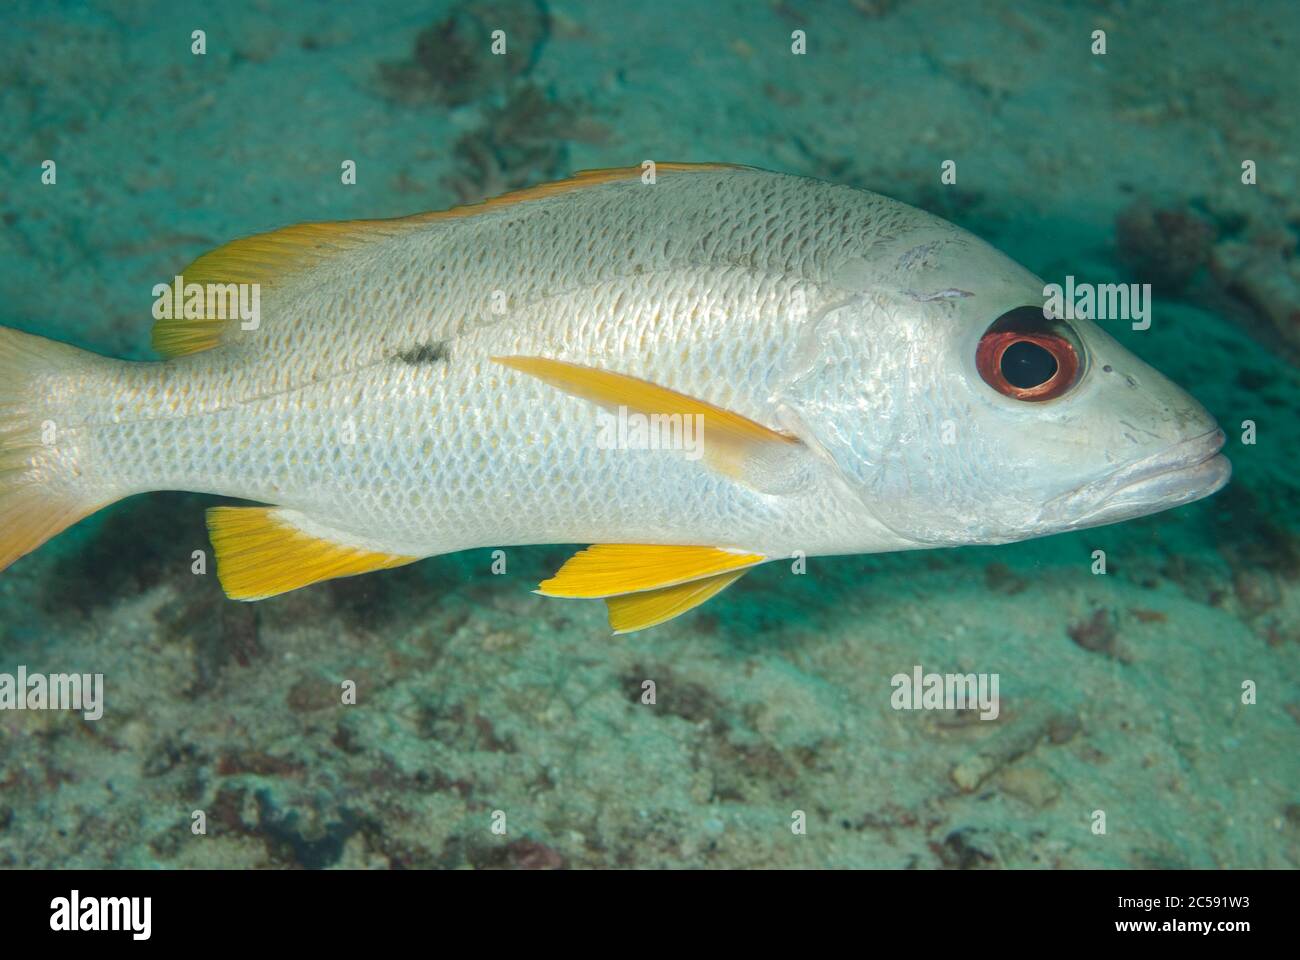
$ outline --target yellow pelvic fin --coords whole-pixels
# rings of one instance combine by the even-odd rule
[[[747,568],[659,589],[606,598],[610,626],[615,635],[630,633],[667,622],[705,602],[732,584],[747,572]]]
[[[597,544],[578,552],[565,563],[555,576],[541,583],[536,592],[545,596],[569,598],[606,598],[675,586],[733,571],[745,570],[766,560],[764,555],[698,546]]]
[[[302,223],[231,241],[195,259],[181,274],[183,285],[257,284],[264,289],[273,287],[336,256],[347,253],[373,241],[396,236],[408,230],[439,221],[470,217],[522,202],[544,199],[582,189],[641,177],[642,167],[584,170],[568,178],[513,191],[491,199],[442,210],[386,219]],[[205,309],[204,317],[177,317],[157,320],[152,332],[153,347],[167,358],[200,352],[218,346],[232,320],[215,315],[216,311]],[[735,165],[718,164],[659,163],[655,171],[672,173],[715,172],[746,169]]]
[[[240,600],[260,600],[321,581],[405,565],[420,558],[375,552],[341,544],[306,533],[293,524],[291,512],[272,507],[214,507],[207,512],[207,524],[216,555],[218,577],[228,597]]]
[[[621,407],[644,415],[701,416],[703,424],[702,443],[704,461],[727,476],[741,478],[747,462],[761,460],[775,450],[802,447],[799,439],[707,402],[645,380],[603,369],[540,357],[514,356],[496,356],[491,359],[508,367],[535,377],[562,391],[616,411]]]

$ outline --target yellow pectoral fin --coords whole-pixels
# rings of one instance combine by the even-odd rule
[[[540,357],[520,356],[494,356],[493,360],[517,371],[531,375],[562,391],[616,411],[620,408],[648,416],[679,417],[698,416],[703,426],[699,436],[704,459],[710,466],[731,477],[742,478],[747,463],[771,460],[773,454],[802,448],[802,442],[792,435],[774,430],[741,415],[696,398],[645,380],[607,370]]]
[[[307,533],[294,525],[294,512],[271,507],[214,507],[207,512],[207,522],[216,557],[218,578],[229,598],[241,600],[264,599],[321,581],[405,565],[420,558],[371,551],[338,543]]]
[[[606,598],[610,626],[615,635],[630,633],[667,622],[705,602],[732,584],[747,572],[747,568],[665,588]]]
[[[747,569],[766,560],[764,555],[697,546],[597,544],[577,553],[564,564],[554,577],[541,583],[536,592],[545,596],[567,598],[605,598],[674,586],[729,572]]]

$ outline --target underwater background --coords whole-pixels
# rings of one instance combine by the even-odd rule
[[[216,499],[176,492],[135,497],[86,520],[0,575],[0,670],[103,673],[103,719],[56,711],[0,711],[0,865],[11,867],[491,867],[1288,868],[1300,865],[1300,480],[1300,258],[1300,7],[1290,0],[1252,2],[843,0],[610,3],[579,0],[349,3],[8,1],[0,17],[0,323],[123,358],[150,359],[152,288],[226,240],[301,221],[395,216],[479,199],[588,168],[662,161],[729,161],[860,186],[915,204],[970,229],[1049,281],[1152,283],[1156,297],[1149,331],[1109,322],[1108,332],[1202,401],[1227,431],[1233,482],[1208,501],[1120,525],[1008,546],[810,560],[803,576],[779,562],[757,570],[706,607],[647,633],[610,637],[603,604],[549,601],[530,592],[574,547],[507,548],[507,573],[495,576],[488,548],[244,604],[226,600],[214,576],[191,573],[192,551],[209,549],[202,511]],[[893,710],[890,677],[913,670],[1000,675],[1001,715]],[[487,54],[498,26],[508,33],[510,56]],[[339,703],[344,680],[356,682],[357,704]],[[356,184],[341,184],[342,161],[356,161]],[[943,161],[956,161],[957,183],[940,182]],[[191,53],[193,30],[205,31],[206,54]],[[42,162],[53,159],[58,182],[42,184]]]

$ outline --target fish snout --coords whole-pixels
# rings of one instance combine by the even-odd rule
[[[1226,439],[1223,431],[1216,426],[1210,430],[1177,442],[1155,453],[1127,464],[1103,477],[1047,504],[1044,513],[1045,518],[1067,521],[1067,528],[1083,528],[1135,518],[1190,503],[1211,495],[1225,486],[1231,475],[1231,462],[1220,452]]]

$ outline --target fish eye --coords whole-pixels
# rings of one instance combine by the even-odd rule
[[[1069,331],[1060,322],[1044,317],[1041,307],[1027,306],[1013,309],[999,317],[981,337],[976,354],[976,365],[982,379],[1001,394],[1022,401],[1039,402],[1056,398],[1068,391],[1076,382],[1080,364],[1080,351]]]

